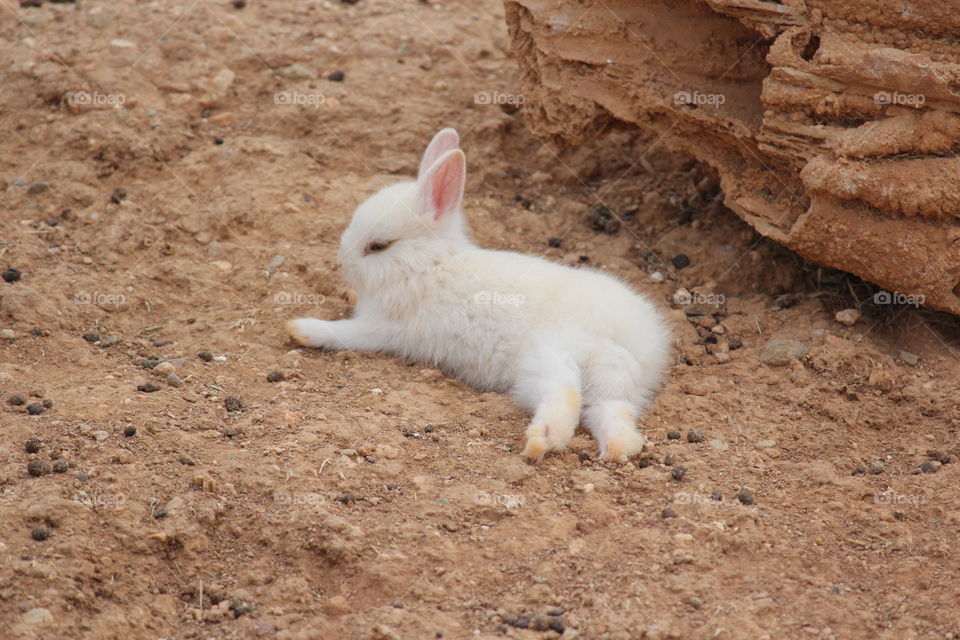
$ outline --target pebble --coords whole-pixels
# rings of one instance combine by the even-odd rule
[[[767,342],[759,357],[762,362],[771,366],[786,366],[792,361],[800,358],[807,353],[810,347],[809,343],[799,341],[790,339],[778,338],[774,338]]]
[[[883,473],[885,466],[883,461],[879,460],[876,460],[870,464],[869,469],[869,473],[876,475]]]
[[[671,475],[674,480],[680,481],[683,479],[686,472],[686,468],[682,466],[676,466],[671,471]]]
[[[197,353],[197,357],[201,360],[205,362],[210,362],[213,360],[213,356],[210,352],[206,351],[202,351]]]
[[[334,82],[340,82],[344,81],[345,77],[345,72],[340,70],[336,70],[327,76],[327,79]]]
[[[737,497],[741,504],[746,505],[752,505],[754,502],[754,497],[752,493],[748,490],[743,490],[738,493]]]
[[[10,341],[15,340],[16,336],[15,332],[11,329],[4,329],[0,330],[0,338],[5,339]]]
[[[169,373],[166,378],[166,382],[169,386],[173,387],[178,388],[182,386],[182,381],[180,377],[175,373]]]
[[[55,473],[65,473],[69,468],[69,462],[63,459],[58,459],[53,462],[52,468]]]
[[[109,437],[109,432],[102,430],[98,430],[93,432],[92,436],[96,441],[101,442]]]
[[[45,182],[41,181],[37,181],[32,183],[28,188],[27,193],[31,195],[38,195],[45,192],[49,190],[49,184]]]
[[[41,525],[42,526],[38,526],[31,531],[31,537],[36,541],[43,541],[47,540],[51,536],[51,532],[49,528]]]
[[[31,438],[25,441],[24,446],[26,452],[31,454],[39,452],[42,446],[41,440],[35,438]]]
[[[620,221],[615,218],[609,208],[603,205],[598,205],[591,207],[587,214],[586,220],[592,229],[606,233],[610,235],[616,234],[620,228]]]
[[[649,276],[649,281],[654,284],[659,284],[664,282],[665,276],[659,271],[653,271]]]
[[[97,332],[89,331],[91,332],[84,333],[82,337],[86,341],[90,343],[95,343],[100,341],[100,336]]]
[[[719,491],[713,491],[710,496],[711,500],[719,502],[723,501],[723,494]]]
[[[129,425],[124,428],[123,435],[126,437],[132,437],[136,435],[137,431],[136,427]]]
[[[27,406],[27,412],[31,415],[38,415],[42,414],[44,410],[44,406],[40,403],[32,403]]]
[[[22,618],[24,623],[28,625],[45,625],[53,622],[53,616],[47,608],[37,607],[28,610],[24,613]]]
[[[920,469],[923,473],[930,474],[935,473],[940,470],[941,463],[934,460],[929,460],[931,461],[926,461],[920,465]]]
[[[247,3],[246,0],[233,0],[232,3],[233,7],[237,9],[243,9],[245,8]]]
[[[127,192],[125,188],[120,187],[114,190],[111,195],[110,198],[111,203],[119,205],[121,202],[127,198]]]
[[[669,431],[667,434],[667,439],[670,440],[680,440],[681,438],[681,434],[679,431],[673,430],[675,431]]]
[[[233,396],[228,396],[224,401],[224,406],[228,412],[234,412],[242,410],[243,407],[243,403],[241,399]]]
[[[52,409],[53,407],[53,403],[52,399],[46,398],[44,398],[41,403],[44,409]]]
[[[22,394],[13,394],[8,400],[8,404],[15,406],[23,406],[26,402],[26,397]]]
[[[677,518],[677,513],[673,508],[667,507],[662,510],[661,514],[661,518],[666,519],[673,518]]]
[[[232,438],[238,435],[238,431],[236,427],[229,426],[225,428],[223,432],[226,437]]]
[[[847,326],[853,326],[859,319],[862,313],[856,309],[850,308],[839,311],[835,314],[835,320],[838,322]]]
[[[776,446],[776,441],[771,439],[764,440],[758,441],[755,445],[756,448],[761,450],[764,449],[772,448]]]
[[[158,363],[152,367],[153,372],[161,376],[166,376],[171,373],[175,373],[176,367],[172,363],[163,361]]]
[[[671,260],[671,264],[677,269],[682,269],[690,265],[690,258],[685,254],[681,253],[674,256]]]
[[[901,350],[899,355],[901,360],[905,363],[910,366],[916,366],[919,361],[919,356],[910,352]]]
[[[547,241],[548,247],[553,248],[560,248],[562,243],[562,239],[558,237],[549,237]]]
[[[711,439],[708,444],[715,450],[724,451],[729,448],[729,444],[723,440],[717,439]]]
[[[851,475],[857,476],[858,475],[865,475],[866,473],[866,469],[862,466],[857,466],[852,470]]]
[[[342,504],[347,505],[356,502],[356,496],[353,494],[348,492],[336,499]]]
[[[274,383],[282,381],[286,378],[283,372],[279,370],[275,370],[270,372],[267,376],[267,382]]]
[[[9,268],[2,272],[2,278],[5,282],[12,283],[19,281],[21,278],[22,273],[19,269],[13,268]]]
[[[34,477],[39,477],[51,473],[52,469],[51,465],[45,461],[39,460],[31,460],[26,467],[29,474]]]
[[[663,460],[664,465],[669,466],[673,466],[676,461],[676,454],[672,453],[667,453],[664,457],[664,462]]]
[[[138,385],[137,388],[138,391],[146,393],[158,392],[161,388],[157,383],[150,381],[143,384]]]
[[[705,439],[703,433],[696,429],[691,429],[687,435],[687,441],[690,443],[702,443]]]
[[[728,345],[730,350],[734,350],[742,348],[743,344],[742,337],[738,335],[731,337],[728,341]]]
[[[299,64],[291,64],[277,69],[276,72],[281,77],[292,80],[299,80],[316,79],[317,77],[316,73]]]

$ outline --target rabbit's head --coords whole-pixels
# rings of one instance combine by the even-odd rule
[[[465,178],[465,155],[458,147],[459,139],[455,129],[444,129],[435,136],[424,153],[416,181],[409,181],[386,187],[369,198],[358,207],[342,237],[338,255],[344,278],[359,293],[429,268],[438,252],[468,243],[461,208]]]

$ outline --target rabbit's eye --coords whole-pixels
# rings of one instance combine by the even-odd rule
[[[389,248],[392,243],[385,241],[373,241],[368,244],[365,248],[364,255],[368,255],[374,253],[379,253]]]

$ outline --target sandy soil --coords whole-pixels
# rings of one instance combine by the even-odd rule
[[[813,267],[756,234],[716,201],[716,177],[636,131],[612,131],[578,149],[550,150],[524,126],[499,2],[255,2],[82,2],[23,9],[6,0],[1,13],[0,270],[15,268],[0,285],[0,622],[9,638],[798,638],[960,638],[957,481],[956,328],[944,318],[911,308],[870,305],[851,326],[834,320],[836,311],[856,305],[861,283]],[[645,458],[623,465],[597,463],[590,436],[579,434],[569,451],[530,466],[518,454],[526,418],[505,396],[479,393],[423,365],[365,353],[326,353],[294,348],[283,332],[283,321],[305,314],[336,319],[349,311],[349,296],[333,265],[339,234],[357,203],[378,187],[415,172],[421,149],[438,128],[458,127],[469,164],[466,209],[478,242],[614,272],[654,298],[674,318],[678,353],[662,394],[642,423],[651,440]],[[619,229],[593,229],[589,209],[602,202],[624,221]],[[800,340],[807,352],[770,367],[778,339]],[[691,264],[679,269],[670,261],[682,252]]]

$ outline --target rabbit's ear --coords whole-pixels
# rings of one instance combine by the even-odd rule
[[[422,214],[432,220],[437,221],[460,208],[462,200],[465,181],[466,162],[464,153],[459,149],[453,149],[443,154],[426,172],[418,181],[420,196],[420,203]]]
[[[448,151],[458,148],[459,142],[459,137],[456,131],[451,128],[445,128],[436,134],[428,146],[421,160],[418,172],[418,178],[422,178],[439,157]]]

